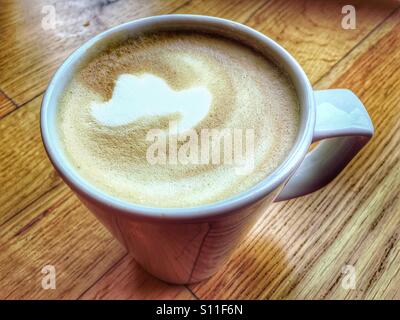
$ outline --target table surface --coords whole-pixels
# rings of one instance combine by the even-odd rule
[[[0,9],[0,276],[0,298],[103,299],[305,299],[367,299],[400,298],[400,84],[400,3],[396,1],[351,1],[356,9],[356,29],[342,29],[342,7],[350,1],[305,0],[259,1],[182,0],[92,1],[19,1],[3,2]],[[39,112],[43,93],[52,74],[70,52],[92,36],[110,27],[136,18],[166,13],[190,13],[219,16],[247,24],[279,42],[300,62],[315,88],[348,88],[354,91],[364,103],[373,120],[376,132],[370,143],[329,186],[313,194],[298,199],[272,205],[264,214],[227,263],[213,278],[191,286],[168,285],[147,274],[79,201],[58,176],[47,158],[41,142],[39,126]],[[42,267],[53,264],[56,271],[56,289],[43,290],[42,285]],[[52,25],[53,12],[56,23]]]

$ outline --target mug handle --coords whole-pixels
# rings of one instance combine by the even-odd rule
[[[314,91],[316,103],[316,122],[313,137],[313,142],[325,139],[329,139],[319,143],[313,150],[308,153],[299,167],[289,179],[274,201],[280,201],[287,200],[311,193],[325,186],[335,178],[356,155],[373,136],[374,130],[372,122],[367,112],[359,98],[352,91],[344,89],[332,89],[328,90]]]

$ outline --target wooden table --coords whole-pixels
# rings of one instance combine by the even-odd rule
[[[185,299],[365,299],[400,298],[400,3],[396,1],[338,1],[314,0],[250,1],[192,0],[82,1],[26,0],[8,1],[2,2],[0,9],[0,273],[0,298],[125,299],[174,298]],[[301,63],[316,89],[344,87],[353,90],[365,104],[375,124],[375,137],[334,182],[319,192],[299,199],[273,205],[262,217],[220,272],[207,281],[192,286],[174,286],[165,284],[144,272],[122,247],[82,205],[55,172],[44,152],[39,132],[39,111],[43,93],[52,74],[70,52],[90,37],[110,27],[135,18],[166,13],[192,13],[219,16],[247,24],[281,43]],[[342,29],[342,6],[351,3],[356,7],[356,29]],[[53,265],[56,269],[56,289],[44,290],[41,285],[44,265]],[[54,8],[56,19],[55,29],[50,23]]]

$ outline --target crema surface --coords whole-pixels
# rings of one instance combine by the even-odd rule
[[[97,53],[78,69],[59,102],[58,109],[58,127],[60,137],[66,156],[80,175],[94,186],[118,198],[137,204],[160,207],[190,207],[219,201],[249,189],[267,176],[283,162],[293,145],[299,128],[299,105],[296,93],[289,79],[275,64],[252,49],[238,42],[215,36],[192,33],[176,32],[148,35],[126,41]],[[216,148],[212,141],[208,146],[200,136],[208,130],[232,135],[231,149],[224,147],[231,141],[221,139],[219,161],[212,162],[212,148]],[[245,154],[251,148],[251,170],[244,174],[239,172],[234,152]],[[201,164],[201,150],[210,150],[210,162]],[[189,161],[182,162],[177,155],[188,155]],[[251,144],[246,139],[246,133],[253,133],[247,137],[254,140]],[[149,154],[156,158],[159,162],[149,161]]]

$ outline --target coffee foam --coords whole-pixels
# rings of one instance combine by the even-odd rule
[[[78,70],[59,102],[59,133],[67,156],[79,173],[92,184],[116,197],[135,203],[149,206],[170,207],[194,206],[218,201],[250,188],[271,173],[287,156],[296,138],[299,125],[299,108],[296,93],[288,77],[270,61],[250,48],[235,41],[215,36],[190,33],[177,32],[149,35],[130,40],[99,53]],[[182,132],[192,127],[198,131],[205,128],[255,129],[255,170],[249,175],[237,175],[233,165],[150,165],[146,159],[146,151],[149,145],[145,138],[148,131],[153,128],[167,129],[170,120],[177,120]]]

